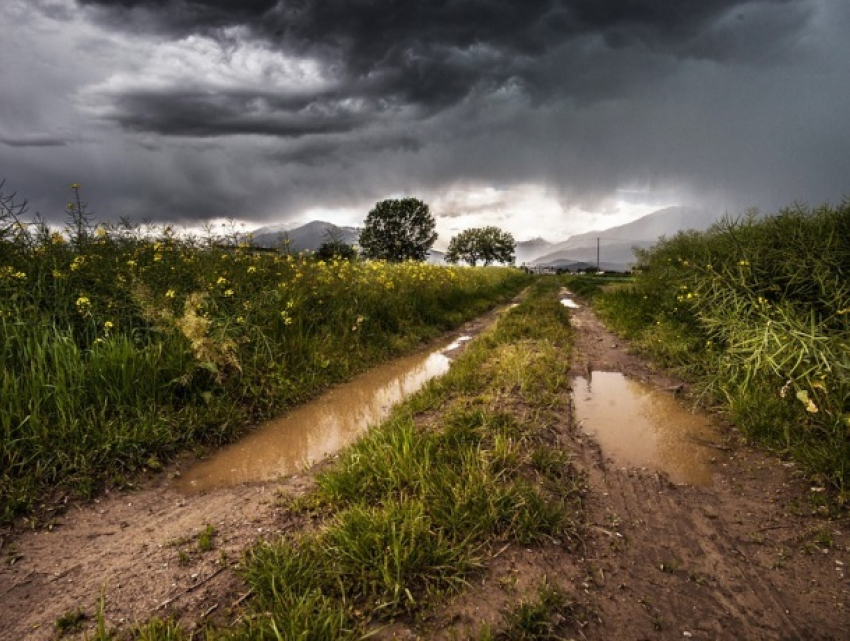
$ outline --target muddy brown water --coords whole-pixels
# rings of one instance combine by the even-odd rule
[[[249,482],[263,482],[294,473],[340,450],[388,415],[392,406],[417,391],[429,380],[445,373],[450,365],[452,351],[470,338],[463,336],[450,343],[443,343],[431,349],[376,367],[348,382],[332,389],[315,400],[263,425],[237,442],[220,450],[209,458],[194,465],[177,480],[178,489],[189,494],[221,487],[227,487]]]
[[[630,379],[618,372],[593,371],[589,378],[577,377],[573,382],[574,400],[576,417],[583,431],[597,439],[605,454],[624,467],[649,468],[666,473],[674,483],[694,485],[710,485],[712,480],[711,459],[717,455],[715,447],[720,439],[706,415],[686,410],[671,394],[650,387],[638,381]]]

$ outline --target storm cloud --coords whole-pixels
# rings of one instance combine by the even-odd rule
[[[487,205],[457,196],[482,189],[527,203],[527,193],[545,193],[563,206],[563,232],[583,229],[574,212],[623,214],[627,205],[691,204],[719,213],[757,206],[770,210],[795,201],[837,201],[847,193],[850,162],[850,47],[846,43],[850,6],[841,0],[473,0],[412,3],[399,0],[38,0],[13,0],[0,14],[20,27],[11,41],[0,43],[3,59],[17,62],[0,70],[0,79],[14,97],[0,105],[0,175],[45,208],[70,181],[82,181],[105,216],[129,215],[184,221],[234,214],[259,223],[298,217],[308,210],[361,207],[387,195],[416,194],[448,205],[444,217],[487,216]],[[511,226],[502,209],[497,219]]]

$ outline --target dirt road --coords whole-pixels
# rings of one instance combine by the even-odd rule
[[[726,425],[724,449],[718,449],[713,462],[713,484],[704,487],[678,486],[649,470],[619,469],[610,463],[595,443],[575,432],[577,452],[589,475],[588,511],[591,535],[584,563],[585,595],[600,620],[586,631],[588,638],[649,639],[705,638],[710,639],[850,639],[850,591],[847,522],[833,522],[813,514],[810,487],[792,465],[764,455],[742,444],[733,427]],[[681,383],[656,371],[628,352],[623,342],[607,331],[587,307],[571,311],[578,335],[573,372],[581,376],[588,369],[616,371],[645,380],[660,388],[678,389]]]
[[[701,487],[676,485],[651,469],[624,469],[612,463],[594,440],[578,430],[568,410],[558,417],[562,443],[573,451],[575,463],[586,471],[588,523],[581,550],[569,554],[555,544],[535,550],[507,545],[495,555],[485,576],[433,617],[392,628],[400,638],[466,638],[461,630],[474,629],[477,615],[492,620],[494,608],[506,607],[522,590],[544,576],[561,584],[587,619],[580,628],[566,622],[555,630],[564,638],[615,639],[850,639],[850,583],[846,570],[850,561],[847,521],[830,521],[815,513],[809,486],[793,466],[744,446],[730,425],[712,463],[712,484]],[[169,476],[187,467],[188,457],[132,492],[113,492],[88,505],[71,505],[50,530],[5,532],[0,547],[0,639],[54,639],[57,618],[79,608],[92,618],[102,593],[108,625],[126,628],[153,615],[175,614],[190,623],[218,617],[225,619],[246,593],[233,567],[244,547],[270,531],[280,531],[289,522],[275,502],[276,492],[300,493],[312,485],[309,473],[261,485],[248,485],[187,496],[178,492]],[[626,344],[609,333],[585,306],[570,311],[577,332],[573,372],[618,371],[662,389],[679,389],[683,383],[655,370],[628,351]],[[198,537],[209,524],[215,528],[212,550],[204,551]]]

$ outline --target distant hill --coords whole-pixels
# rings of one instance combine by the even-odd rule
[[[358,229],[351,227],[342,227],[323,221],[312,221],[304,225],[289,230],[283,225],[270,225],[256,229],[252,234],[253,244],[259,247],[278,247],[283,239],[289,239],[289,247],[291,251],[317,251],[321,245],[329,240],[332,234],[346,244],[356,244],[359,237]]]
[[[431,249],[429,252],[425,262],[430,264],[439,265],[445,265],[445,252],[437,250]]]
[[[533,260],[532,264],[537,266],[576,263],[587,263],[596,264],[597,256],[597,239],[599,239],[599,249],[600,267],[614,271],[626,271],[635,261],[633,247],[647,248],[653,246],[661,236],[671,236],[681,230],[690,229],[704,230],[715,222],[715,218],[703,211],[688,207],[668,207],[649,214],[629,223],[603,230],[589,232],[572,236],[565,241],[550,246],[549,251]]]
[[[551,263],[544,266],[549,267],[559,270],[566,270],[571,272],[586,271],[595,271],[597,267],[595,260],[592,262],[576,262],[565,260],[556,260]],[[605,271],[612,271],[614,272],[625,271],[622,264],[604,262],[600,262],[599,269]]]
[[[644,248],[652,246],[657,241],[609,242],[600,239],[599,257],[600,261],[600,268],[612,271],[627,271],[635,261],[633,248],[638,247]],[[538,266],[549,265],[556,266],[571,263],[588,263],[596,266],[597,256],[596,236],[590,246],[580,246],[551,252],[534,260],[532,264]]]
[[[515,257],[515,263],[519,265],[530,262],[539,257],[550,252],[553,245],[550,241],[538,237],[525,241],[516,242]]]

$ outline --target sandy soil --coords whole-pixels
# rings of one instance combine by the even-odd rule
[[[574,427],[566,389],[564,406],[550,419],[560,444],[573,452],[575,465],[587,473],[587,526],[579,546],[570,551],[558,541],[533,550],[511,545],[494,551],[490,570],[470,583],[469,590],[433,615],[386,629],[380,638],[464,638],[483,621],[497,625],[503,611],[545,578],[567,590],[582,624],[567,616],[557,628],[557,638],[618,639],[850,639],[850,580],[845,572],[850,559],[847,521],[831,521],[817,514],[810,499],[813,491],[793,466],[745,446],[732,426],[720,424],[726,437],[713,462],[713,484],[703,487],[680,486],[649,470],[622,469],[612,463],[593,440]],[[77,607],[93,616],[101,593],[105,594],[105,614],[109,625],[125,627],[154,615],[174,614],[189,623],[217,617],[228,618],[246,592],[233,567],[242,549],[258,538],[292,524],[275,502],[277,493],[296,494],[311,487],[309,473],[262,485],[249,485],[188,496],[178,493],[169,477],[192,463],[187,457],[134,492],[111,493],[90,504],[70,506],[50,530],[18,530],[0,535],[0,639],[53,639],[56,618]],[[607,332],[587,307],[570,311],[577,331],[573,373],[583,376],[588,369],[621,372],[687,398],[687,386],[631,354],[626,343]],[[208,523],[217,529],[212,552],[199,551],[196,538]],[[487,325],[492,316],[458,332],[470,335]]]

